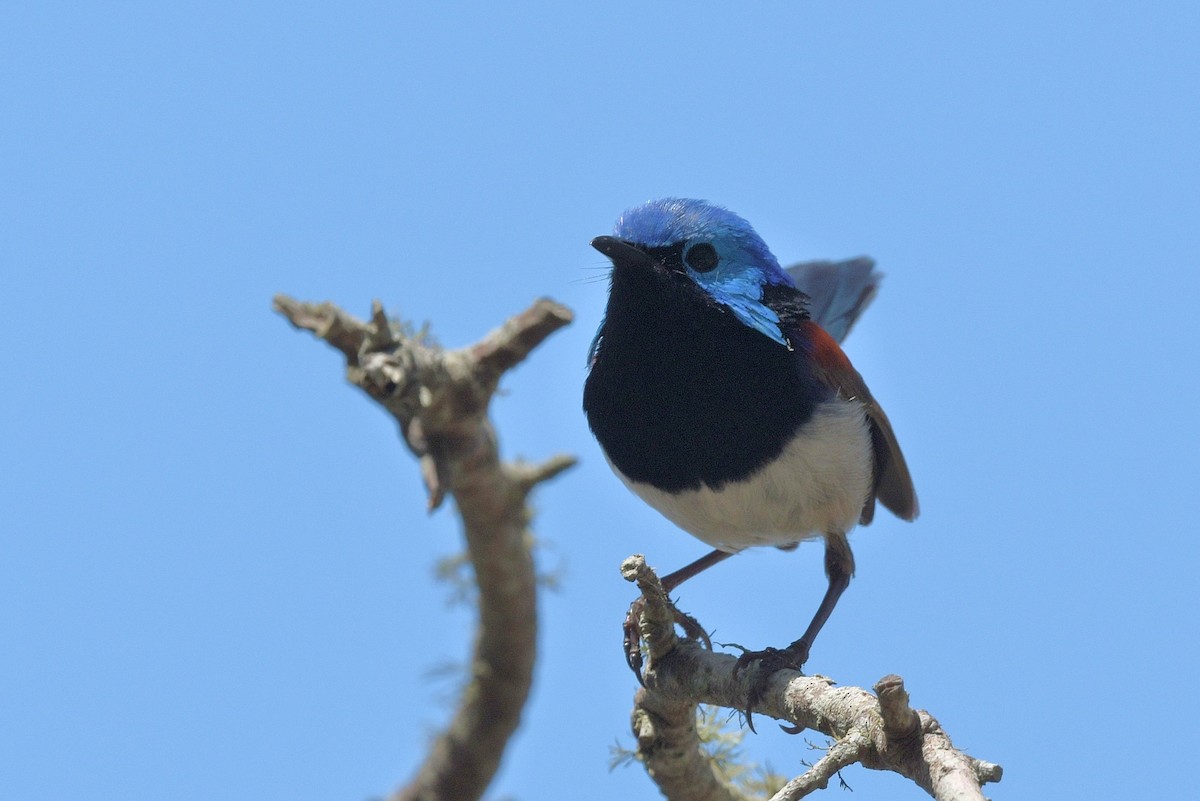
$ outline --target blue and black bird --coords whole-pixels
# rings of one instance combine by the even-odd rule
[[[748,222],[730,211],[703,201],[667,198],[631,208],[618,219],[613,236],[598,236],[590,244],[612,261],[610,294],[605,314],[591,349],[583,405],[589,425],[614,471],[632,491],[680,527],[714,548],[713,552],[662,579],[668,592],[693,575],[747,547],[768,545],[790,550],[803,540],[823,537],[828,588],[806,631],[786,648],[743,652],[737,667],[760,662],[764,676],[783,667],[799,668],[807,661],[812,643],[854,575],[854,560],[846,534],[873,519],[877,501],[905,521],[917,517],[918,504],[910,474],[888,419],[838,344],[875,291],[878,278],[869,259],[802,264],[785,271]],[[629,658],[636,671],[639,663],[635,636]]]

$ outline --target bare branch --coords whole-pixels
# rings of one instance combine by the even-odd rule
[[[844,768],[861,760],[869,748],[869,743],[855,735],[849,735],[833,745],[826,754],[805,773],[789,782],[772,797],[769,801],[793,801],[805,797],[816,790],[826,788],[831,778]]]
[[[693,801],[750,801],[747,797],[724,779],[703,748],[696,726],[697,708],[696,703],[675,700],[643,688],[636,693],[631,722],[637,745],[637,751],[647,771],[666,798]]]
[[[358,354],[366,335],[365,323],[328,302],[317,304],[299,302],[283,294],[275,295],[273,305],[274,309],[286,317],[296,328],[310,331],[342,352],[349,362],[357,362]]]
[[[526,494],[537,485],[553,478],[578,463],[575,457],[563,454],[558,454],[541,463],[532,464],[518,460],[508,464],[508,470],[512,479]]]
[[[903,742],[911,740],[920,735],[920,720],[918,715],[909,705],[909,697],[903,683],[903,679],[897,675],[891,674],[880,679],[874,686],[879,701],[885,736],[893,743]]]
[[[480,798],[494,775],[508,740],[516,728],[530,688],[536,641],[536,581],[527,526],[532,514],[524,501],[532,486],[566,469],[573,461],[561,455],[536,468],[501,464],[494,430],[487,416],[489,402],[503,373],[520,362],[551,333],[571,321],[569,309],[542,299],[470,348],[446,352],[389,320],[377,301],[367,323],[328,303],[308,305],[280,294],[273,305],[297,327],[311,331],[345,354],[348,379],[391,413],[398,422],[404,440],[418,458],[431,509],[438,507],[447,493],[455,497],[479,591],[480,621],[470,668],[471,677],[449,726],[436,740],[414,779],[391,796],[394,801],[469,801]]]
[[[493,375],[497,380],[502,373],[520,362],[550,334],[571,322],[572,315],[569,309],[543,297],[537,301],[526,311],[510,319],[499,328],[491,332],[469,350],[479,365],[481,373]]]
[[[646,563],[643,555],[636,554],[627,558],[621,565],[621,573],[626,580],[636,584],[647,602],[639,618],[639,632],[648,654],[648,666],[652,668],[654,661],[671,653],[679,642],[674,626],[676,618],[672,605],[657,575]]]
[[[788,722],[787,731],[816,730],[836,740],[825,757],[778,792],[772,801],[792,801],[826,786],[833,775],[854,762],[871,769],[892,771],[911,780],[939,801],[984,801],[981,785],[1002,778],[1000,766],[971,758],[955,748],[936,720],[926,712],[911,709],[902,679],[891,674],[874,685],[877,695],[856,687],[836,687],[830,679],[783,669],[774,674],[754,712]],[[651,776],[668,799],[691,799],[695,788],[711,784],[712,767],[682,719],[695,716],[697,704],[705,703],[743,711],[754,676],[753,670],[734,675],[735,656],[707,651],[694,641],[681,640],[674,631],[676,616],[654,572],[641,556],[632,556],[622,564],[622,574],[641,588],[644,608],[639,627],[649,656],[644,687],[635,697],[635,733],[639,732],[639,712],[655,710],[672,725],[655,725],[651,749],[645,749],[639,733],[639,752]],[[670,766],[678,768],[668,784],[661,780],[660,754],[671,754]]]

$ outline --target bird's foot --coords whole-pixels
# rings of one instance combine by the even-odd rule
[[[645,685],[642,673],[643,661],[639,624],[646,603],[644,598],[640,597],[631,604],[623,625],[623,645],[627,664],[637,677],[640,684]],[[685,637],[701,642],[707,650],[712,650],[712,644],[708,634],[694,617],[680,611],[671,602],[670,606],[674,616],[674,621],[683,631]]]
[[[641,669],[643,664],[638,623],[645,605],[645,599],[639,598],[631,604],[623,624],[623,647],[627,664],[634,673],[640,684],[644,685]]]
[[[809,656],[810,644],[803,639],[795,642],[783,649],[772,648],[756,651],[747,650],[735,644],[730,644],[742,651],[734,667],[733,673],[735,680],[741,671],[747,669],[752,665],[756,666],[748,691],[746,704],[743,711],[747,724],[751,731],[756,733],[753,723],[752,710],[764,698],[769,681],[776,672],[785,669],[801,671]]]

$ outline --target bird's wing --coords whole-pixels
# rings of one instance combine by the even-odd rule
[[[809,297],[808,308],[810,316],[838,342],[842,342],[857,319],[873,299],[883,275],[874,269],[874,260],[863,256],[843,261],[815,261],[799,263],[788,267],[786,271],[798,288]]]
[[[811,347],[813,359],[822,378],[844,398],[855,400],[863,404],[870,426],[875,459],[874,470],[874,493],[862,510],[862,523],[869,523],[873,515],[875,498],[902,520],[914,520],[920,510],[910,473],[890,423],[884,411],[874,399],[861,376],[851,363],[833,337],[811,319],[800,324]]]

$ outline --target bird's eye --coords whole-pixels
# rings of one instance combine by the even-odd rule
[[[699,273],[704,273],[712,270],[718,266],[719,257],[714,247],[708,243],[699,243],[688,249],[685,255],[685,261],[690,268]]]

